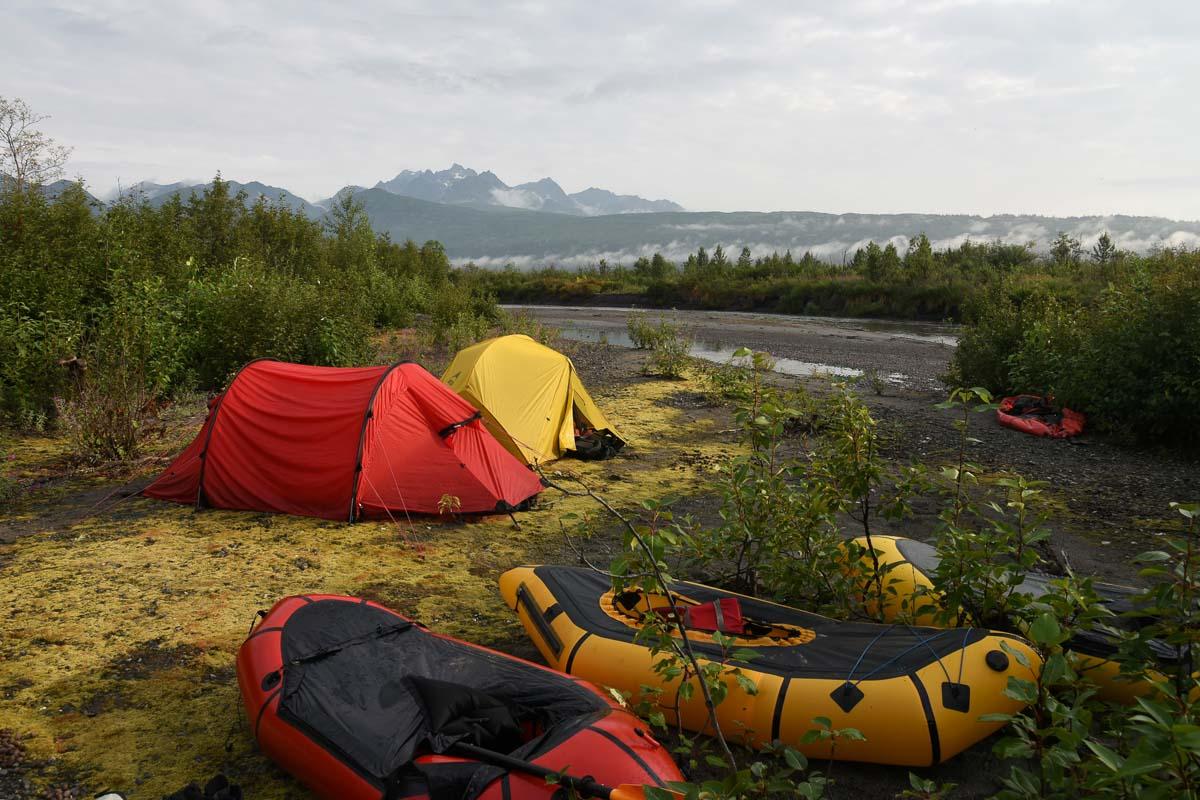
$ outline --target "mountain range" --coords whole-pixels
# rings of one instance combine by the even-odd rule
[[[521,209],[576,216],[588,216],[683,211],[681,206],[668,200],[649,200],[633,195],[620,195],[605,189],[591,188],[569,195],[551,177],[510,187],[490,171],[479,172],[456,163],[449,168],[438,172],[405,170],[389,180],[376,183],[374,188],[393,195],[442,204],[484,209]],[[270,201],[283,203],[314,218],[322,216],[330,206],[334,197],[310,202],[284,189],[254,181],[247,183],[228,181],[232,193],[244,190],[251,200],[263,197]],[[160,184],[142,181],[115,194],[142,197],[157,207],[175,195],[187,196],[202,192],[207,184],[188,184],[183,182]],[[349,186],[339,191],[363,192],[365,187]]]
[[[441,241],[453,261],[495,267],[511,264],[522,268],[543,265],[575,266],[599,262],[624,263],[658,252],[678,261],[701,246],[712,249],[718,243],[733,254],[747,246],[756,256],[789,250],[798,255],[805,251],[837,262],[868,242],[893,243],[903,251],[910,236],[925,232],[936,248],[955,247],[968,240],[1030,243],[1043,252],[1059,232],[1067,232],[1089,248],[1107,231],[1119,248],[1140,252],[1163,246],[1200,247],[1200,222],[1120,215],[1108,216],[1052,217],[1034,215],[888,214],[835,214],[806,211],[754,212],[687,212],[668,200],[650,200],[594,188],[568,195],[550,178],[509,187],[489,171],[480,172],[455,164],[443,171],[405,171],[372,187],[345,186],[363,206],[377,231],[388,233],[393,240]],[[256,182],[229,182],[232,190],[288,206],[314,219],[324,218],[334,197],[310,202],[285,189]],[[185,198],[208,185],[140,183],[125,190],[158,206],[177,194]],[[58,193],[64,181],[42,188],[49,195]]]
[[[449,168],[438,172],[405,170],[390,180],[378,182],[374,188],[393,194],[439,203],[483,208],[494,207],[514,208],[580,216],[683,211],[681,206],[668,200],[649,200],[633,195],[619,195],[605,189],[591,188],[569,195],[550,177],[509,187],[490,171],[479,172],[456,163]]]

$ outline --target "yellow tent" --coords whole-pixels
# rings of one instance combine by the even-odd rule
[[[524,335],[507,335],[483,341],[458,352],[443,376],[442,381],[481,411],[486,426],[505,448],[528,464],[540,464],[557,459],[576,448],[575,431],[576,427],[611,434],[611,443],[618,448],[624,443],[584,388],[570,359],[564,355]]]

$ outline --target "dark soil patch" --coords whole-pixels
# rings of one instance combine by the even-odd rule
[[[33,681],[23,678],[0,688],[0,699],[9,700],[14,699],[19,692],[34,685]]]
[[[1087,435],[1075,440],[1051,440],[1026,435],[1000,426],[991,413],[972,414],[970,435],[980,441],[969,445],[968,459],[991,472],[1010,472],[1047,483],[1046,497],[1059,508],[1050,508],[1051,549],[1081,574],[1093,574],[1111,581],[1136,582],[1136,568],[1131,558],[1154,545],[1156,538],[1170,532],[1173,514],[1168,503],[1200,498],[1200,461],[1189,456],[1134,449],[1101,435]],[[952,427],[953,413],[932,408],[941,397],[928,393],[866,398],[874,414],[893,434],[884,455],[899,461],[921,460],[929,464],[951,463],[957,458],[958,436]]]
[[[142,476],[126,484],[114,487],[110,482],[77,490],[66,489],[57,496],[40,498],[38,505],[42,512],[30,518],[9,523],[0,528],[0,544],[10,543],[23,536],[40,532],[49,532],[55,535],[65,534],[71,527],[80,523],[96,513],[117,514],[116,506],[124,500],[138,494],[153,478]]]
[[[144,680],[156,673],[175,667],[187,666],[203,653],[200,649],[190,645],[182,644],[164,648],[161,639],[152,639],[140,644],[125,655],[108,663],[102,671],[102,677],[107,679],[128,680]]]
[[[701,409],[717,407],[721,405],[720,401],[715,399],[710,395],[701,392],[680,390],[658,401],[658,404],[671,408],[682,409]]]
[[[431,587],[394,583],[368,583],[354,589],[354,595],[380,604],[413,620],[419,620],[419,602],[432,596],[442,596],[452,600],[453,595],[448,593],[439,593]]]
[[[119,690],[105,690],[95,694],[80,707],[79,711],[89,718],[112,710],[128,708],[132,706],[132,702]]]

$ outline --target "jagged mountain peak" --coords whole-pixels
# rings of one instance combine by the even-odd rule
[[[435,172],[431,170],[404,170],[390,180],[378,182],[374,187],[395,194],[433,202],[481,207],[499,207],[535,210],[579,216],[592,216],[604,214],[641,213],[652,211],[682,211],[682,207],[669,201],[650,201],[634,195],[619,195],[607,190],[593,188],[569,196],[552,177],[510,186],[489,170],[478,172],[455,161],[449,168]]]

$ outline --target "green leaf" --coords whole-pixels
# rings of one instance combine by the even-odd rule
[[[735,680],[747,695],[754,696],[758,694],[758,687],[755,681],[747,676],[739,672],[734,674]]]
[[[1038,689],[1036,684],[1031,681],[1026,680],[1009,675],[1006,687],[1003,692],[1006,696],[1028,705],[1035,703],[1038,697]]]
[[[786,747],[783,752],[784,759],[788,766],[797,771],[801,771],[806,769],[808,765],[807,758],[798,751],[790,747]]]
[[[1106,767],[1115,772],[1122,768],[1124,761],[1117,753],[1101,743],[1088,738],[1084,743],[1098,758]]]
[[[1178,512],[1187,519],[1195,519],[1200,518],[1200,503],[1186,503],[1171,502],[1170,507]]]
[[[1015,737],[1008,737],[997,742],[992,751],[999,757],[1004,759],[1021,758],[1028,758],[1032,756],[1033,750],[1029,744]]]
[[[1054,616],[1048,613],[1044,613],[1036,618],[1029,626],[1029,636],[1038,645],[1052,645],[1060,643],[1064,638],[1060,624]]]

